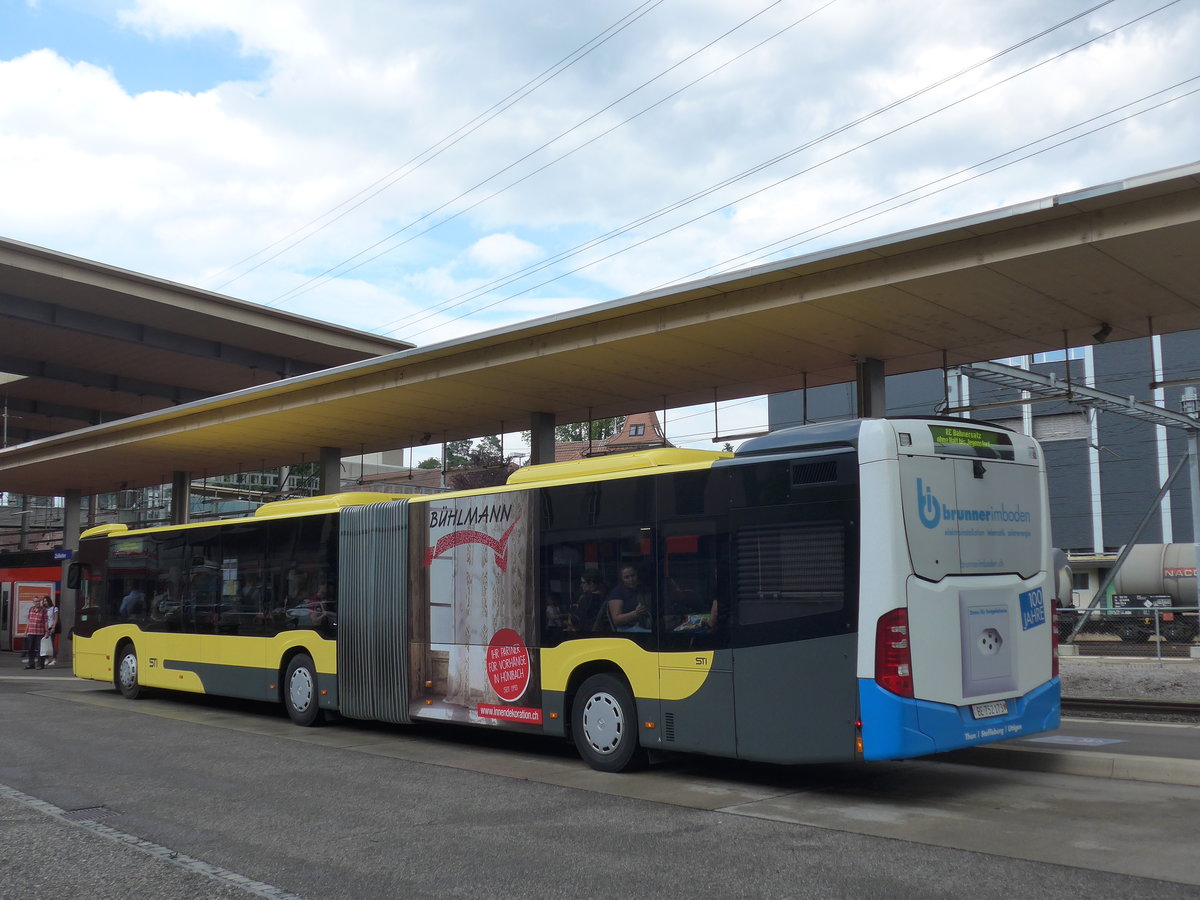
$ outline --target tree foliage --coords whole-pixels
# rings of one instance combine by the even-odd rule
[[[468,439],[446,442],[445,451],[446,468],[451,469],[461,467],[470,464],[470,457],[472,450],[472,442]]]
[[[620,433],[624,426],[626,416],[592,420],[590,440],[601,441]],[[556,443],[579,441],[589,440],[587,422],[581,422],[555,426],[554,432]],[[522,433],[526,442],[531,442],[531,432],[527,431]]]
[[[450,487],[461,490],[502,485],[516,467],[511,457],[503,458],[501,451],[501,442],[499,436],[487,436],[474,443],[468,440],[447,443],[448,472],[447,481]]]
[[[624,425],[625,417],[614,417],[591,420],[590,438],[588,431],[588,422],[584,422],[555,426],[555,438],[557,442],[594,440],[595,441],[604,440],[620,433]]]

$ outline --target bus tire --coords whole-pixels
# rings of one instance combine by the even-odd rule
[[[648,762],[648,753],[639,746],[636,703],[631,691],[623,680],[612,674],[602,673],[587,678],[575,695],[572,706],[572,736],[578,752],[585,762],[594,769],[607,772],[620,772],[643,768]]]
[[[306,654],[298,654],[289,661],[283,685],[284,703],[289,716],[295,724],[302,726],[311,726],[317,723],[320,717],[316,672],[312,659]]]
[[[115,686],[125,698],[133,700],[142,697],[145,691],[138,678],[138,660],[135,647],[132,643],[126,643],[118,653],[118,660],[114,675]]]

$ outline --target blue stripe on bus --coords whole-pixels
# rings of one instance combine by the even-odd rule
[[[948,751],[1053,729],[1059,727],[1060,681],[1054,678],[1022,697],[1008,699],[1009,711],[1007,715],[978,720],[973,718],[969,704],[962,707],[900,697],[883,689],[873,679],[859,679],[859,690],[864,760],[895,759]]]

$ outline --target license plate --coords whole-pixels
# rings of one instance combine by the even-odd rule
[[[974,718],[979,719],[1005,715],[1008,713],[1008,707],[1006,699],[1000,701],[996,701],[971,705],[971,710]]]

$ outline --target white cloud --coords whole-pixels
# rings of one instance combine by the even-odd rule
[[[519,268],[539,257],[543,253],[538,246],[508,233],[498,233],[489,235],[477,241],[467,250],[466,255],[472,262],[491,270],[510,270]]]

